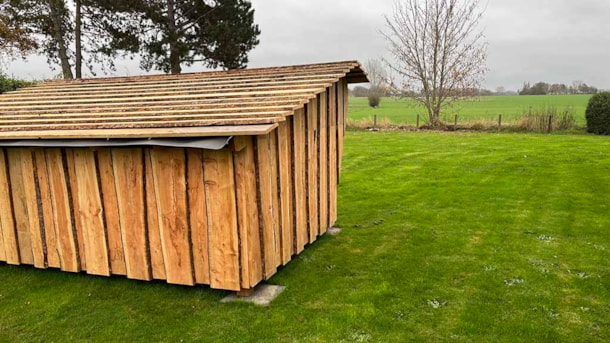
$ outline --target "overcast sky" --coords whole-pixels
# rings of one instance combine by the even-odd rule
[[[570,83],[576,79],[604,89],[610,89],[610,0],[489,0],[481,27],[489,44],[488,57],[488,74],[484,85],[491,89],[501,86],[516,90],[526,81],[538,81]],[[385,42],[379,31],[385,29],[383,15],[392,13],[394,0],[252,0],[256,20],[261,29],[260,45],[250,53],[250,67],[260,67],[356,59],[364,63],[369,58],[388,56]],[[9,73],[28,79],[39,79],[59,74],[50,70],[44,58],[34,57],[25,62],[14,62],[8,68]],[[118,65],[116,75],[135,75],[143,73],[135,61],[122,61]],[[187,70],[192,71],[204,70],[200,65]]]

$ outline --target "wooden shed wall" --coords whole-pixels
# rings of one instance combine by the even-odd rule
[[[59,149],[25,148],[0,148],[0,260],[12,264],[24,264],[106,276],[121,275],[140,280],[162,279],[170,283],[186,285],[205,284],[213,288],[231,290],[249,289],[269,277],[335,223],[337,216],[336,202],[347,106],[347,82],[343,79],[290,116],[268,135],[236,137],[230,147],[220,151],[168,148],[65,148]]]

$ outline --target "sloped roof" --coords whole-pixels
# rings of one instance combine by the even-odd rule
[[[358,61],[343,62],[282,67],[167,75],[105,78],[61,81],[49,81],[13,92],[0,95],[0,140],[15,139],[64,139],[216,136],[261,134],[271,131],[277,124],[341,78],[346,77],[349,83],[367,82],[367,78]]]

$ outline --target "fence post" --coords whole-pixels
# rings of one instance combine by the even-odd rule
[[[500,113],[498,120],[498,132],[502,131],[501,130],[502,122],[502,116]]]
[[[549,115],[548,128],[548,133],[551,133],[552,131],[552,123],[553,115]]]
[[[457,125],[458,119],[458,115],[455,115],[454,122],[454,131],[457,131]]]
[[[373,128],[376,128],[377,126],[377,116],[375,113],[374,118],[374,123]]]
[[[421,115],[417,114],[417,118],[416,129],[419,130],[420,122],[420,116]]]

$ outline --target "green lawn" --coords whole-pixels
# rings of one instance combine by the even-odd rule
[[[529,111],[530,107],[534,111],[551,106],[561,109],[572,107],[575,113],[577,125],[585,126],[585,110],[591,95],[554,95],[552,96],[496,96],[482,97],[469,101],[459,103],[450,108],[448,114],[453,122],[453,115],[457,114],[462,120],[485,119],[497,120],[499,114],[503,114],[503,120],[509,121]],[[392,123],[415,125],[417,114],[421,114],[423,123],[425,113],[424,109],[408,99],[383,98],[380,107],[375,109],[369,107],[367,98],[350,98],[350,118],[359,120],[377,114],[379,119],[384,118],[390,119]]]
[[[288,288],[268,309],[242,303],[222,304],[218,301],[228,293],[202,287],[192,288],[46,271],[26,267],[0,266],[0,342],[124,341],[129,342],[441,342],[610,342],[610,138],[581,135],[486,134],[456,133],[348,132],[339,201],[339,223],[345,230],[338,236],[321,238],[269,281]]]

